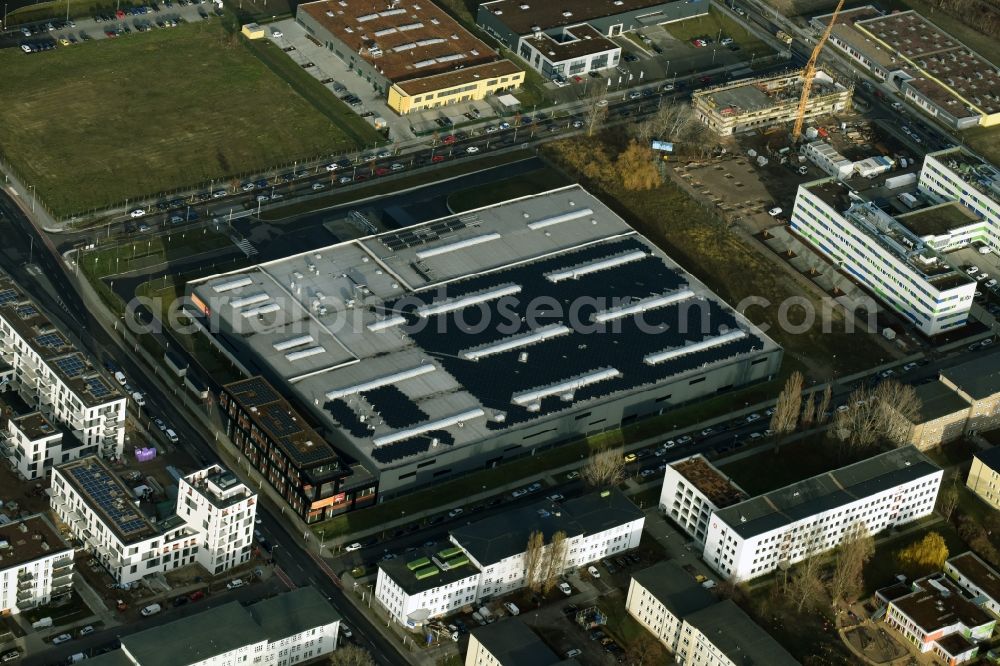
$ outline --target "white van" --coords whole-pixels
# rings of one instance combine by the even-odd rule
[[[151,616],[156,614],[160,612],[162,608],[159,603],[155,603],[147,606],[141,609],[141,615],[145,617]]]
[[[120,371],[116,371],[114,374],[115,379],[119,382],[119,384],[123,386],[127,383],[127,379],[125,375]]]
[[[513,616],[517,616],[520,612],[518,608],[514,603],[510,602],[503,603],[503,607]]]
[[[165,434],[168,440],[173,443],[178,443],[179,439],[177,435],[173,429],[168,428],[165,430]]]

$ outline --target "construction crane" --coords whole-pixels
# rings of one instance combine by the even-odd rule
[[[845,0],[839,0],[828,25],[817,42],[803,71],[803,85],[792,134],[792,142],[798,142],[801,136],[807,106],[816,72],[816,64],[820,53],[831,34],[839,14],[845,3]]]

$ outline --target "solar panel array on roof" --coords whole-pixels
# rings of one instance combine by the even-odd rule
[[[371,436],[371,430],[369,426],[362,422],[354,411],[343,399],[335,399],[326,402],[324,408],[330,413],[332,417],[340,426],[346,428],[355,438],[365,438]]]
[[[407,440],[374,448],[372,455],[376,461],[386,464],[428,451],[434,444],[452,446],[455,440],[451,434],[443,430],[435,430]]]
[[[16,290],[10,289],[0,290],[0,306],[16,301],[20,298],[20,294]]]
[[[35,338],[35,342],[40,346],[46,347],[52,349],[58,349],[68,345],[69,344],[65,337],[58,333],[53,332],[40,335]]]
[[[31,304],[24,304],[16,307],[15,311],[20,318],[27,319],[36,316],[40,313],[35,306]]]
[[[388,385],[365,392],[361,394],[378,413],[389,427],[396,429],[406,428],[429,419],[428,415],[422,410],[407,396],[395,386]]]
[[[85,379],[85,384],[89,392],[96,398],[102,398],[113,394],[113,389],[101,378],[96,376]]]
[[[235,392],[239,396],[240,402],[248,408],[265,404],[281,399],[281,396],[269,384],[259,377],[254,377],[239,383],[238,387]]]
[[[63,374],[70,378],[82,375],[88,366],[84,359],[77,354],[72,355],[60,358],[54,360],[53,363]]]
[[[391,234],[380,236],[379,240],[389,249],[393,251],[422,245],[438,240],[443,236],[465,228],[478,219],[474,215],[457,218],[450,218],[427,225],[423,225],[407,229]]]
[[[83,464],[72,466],[65,470],[71,476],[90,502],[103,512],[122,536],[129,538],[148,530],[151,537],[155,532],[149,522],[139,513],[127,491],[107,469],[93,461]]]

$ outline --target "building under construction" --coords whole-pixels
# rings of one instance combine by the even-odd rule
[[[791,123],[795,121],[803,86],[803,70],[770,77],[741,79],[692,93],[692,102],[696,113],[700,120],[722,137],[765,128],[784,123]],[[844,110],[849,107],[853,88],[846,87],[833,79],[825,71],[817,70],[803,117],[810,118]]]

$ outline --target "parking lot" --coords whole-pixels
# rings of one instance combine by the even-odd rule
[[[16,40],[22,51],[29,54],[59,47],[67,47],[82,42],[131,36],[158,29],[172,28],[187,22],[207,20],[221,12],[215,5],[207,0],[165,0],[140,7],[127,7],[115,11],[109,10],[97,13],[91,17],[67,20],[55,20],[23,26],[7,35]]]

